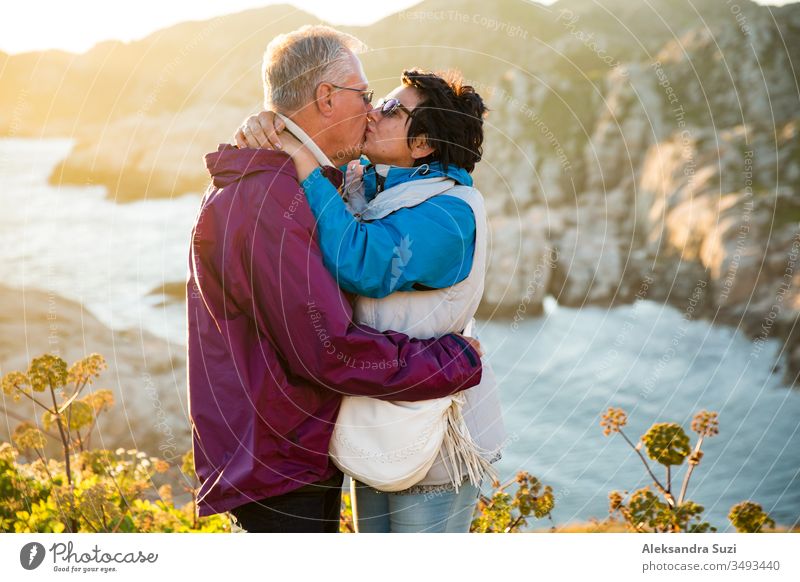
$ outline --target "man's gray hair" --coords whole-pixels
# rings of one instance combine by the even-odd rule
[[[262,68],[262,76],[264,83],[266,107],[285,113],[297,111],[313,101],[316,88],[322,82],[341,83],[353,70],[349,55],[365,51],[365,45],[353,36],[323,25],[306,25],[294,31],[278,36],[271,41],[265,51]]]

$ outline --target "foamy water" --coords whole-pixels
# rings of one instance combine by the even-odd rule
[[[71,140],[0,139],[0,178],[3,184],[0,199],[0,274],[5,285],[22,288],[35,288],[54,292],[82,303],[105,324],[116,329],[143,328],[177,343],[185,343],[185,308],[182,303],[168,302],[162,306],[163,296],[148,293],[165,282],[186,280],[189,233],[199,205],[200,195],[189,195],[174,199],[155,199],[120,205],[105,198],[105,188],[98,186],[49,186],[46,180],[54,166],[67,155],[71,147]]]

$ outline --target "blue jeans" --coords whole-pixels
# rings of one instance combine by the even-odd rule
[[[352,479],[351,484],[351,497],[356,531],[360,533],[469,533],[480,490],[468,482],[460,487],[458,493],[452,491],[410,495],[381,492]]]

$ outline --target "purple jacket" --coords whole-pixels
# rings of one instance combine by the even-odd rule
[[[328,446],[343,394],[411,401],[438,398],[479,384],[482,372],[479,356],[461,337],[449,335],[436,340],[416,340],[392,331],[383,333],[351,323],[352,306],[325,267],[314,233],[315,222],[289,157],[282,152],[242,149],[224,145],[205,159],[214,183],[205,196],[192,233],[187,292],[188,326],[188,386],[195,466],[201,485],[198,498],[199,516],[223,512],[251,501],[282,494],[333,475],[336,470],[328,457]]]

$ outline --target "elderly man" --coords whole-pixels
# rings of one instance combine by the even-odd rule
[[[342,394],[411,401],[442,397],[478,384],[482,373],[478,343],[456,335],[420,341],[395,332],[382,332],[353,325],[351,305],[325,267],[314,233],[315,222],[288,155],[280,151],[241,149],[224,145],[205,159],[214,184],[204,198],[192,234],[188,288],[188,335],[189,403],[196,471],[201,483],[198,499],[199,516],[230,511],[247,531],[337,532],[342,476],[328,458],[328,448]],[[358,156],[371,96],[357,53],[360,43],[352,37],[324,26],[305,27],[272,40],[263,59],[266,102],[288,119],[295,134],[314,136],[318,157],[338,165]]]

